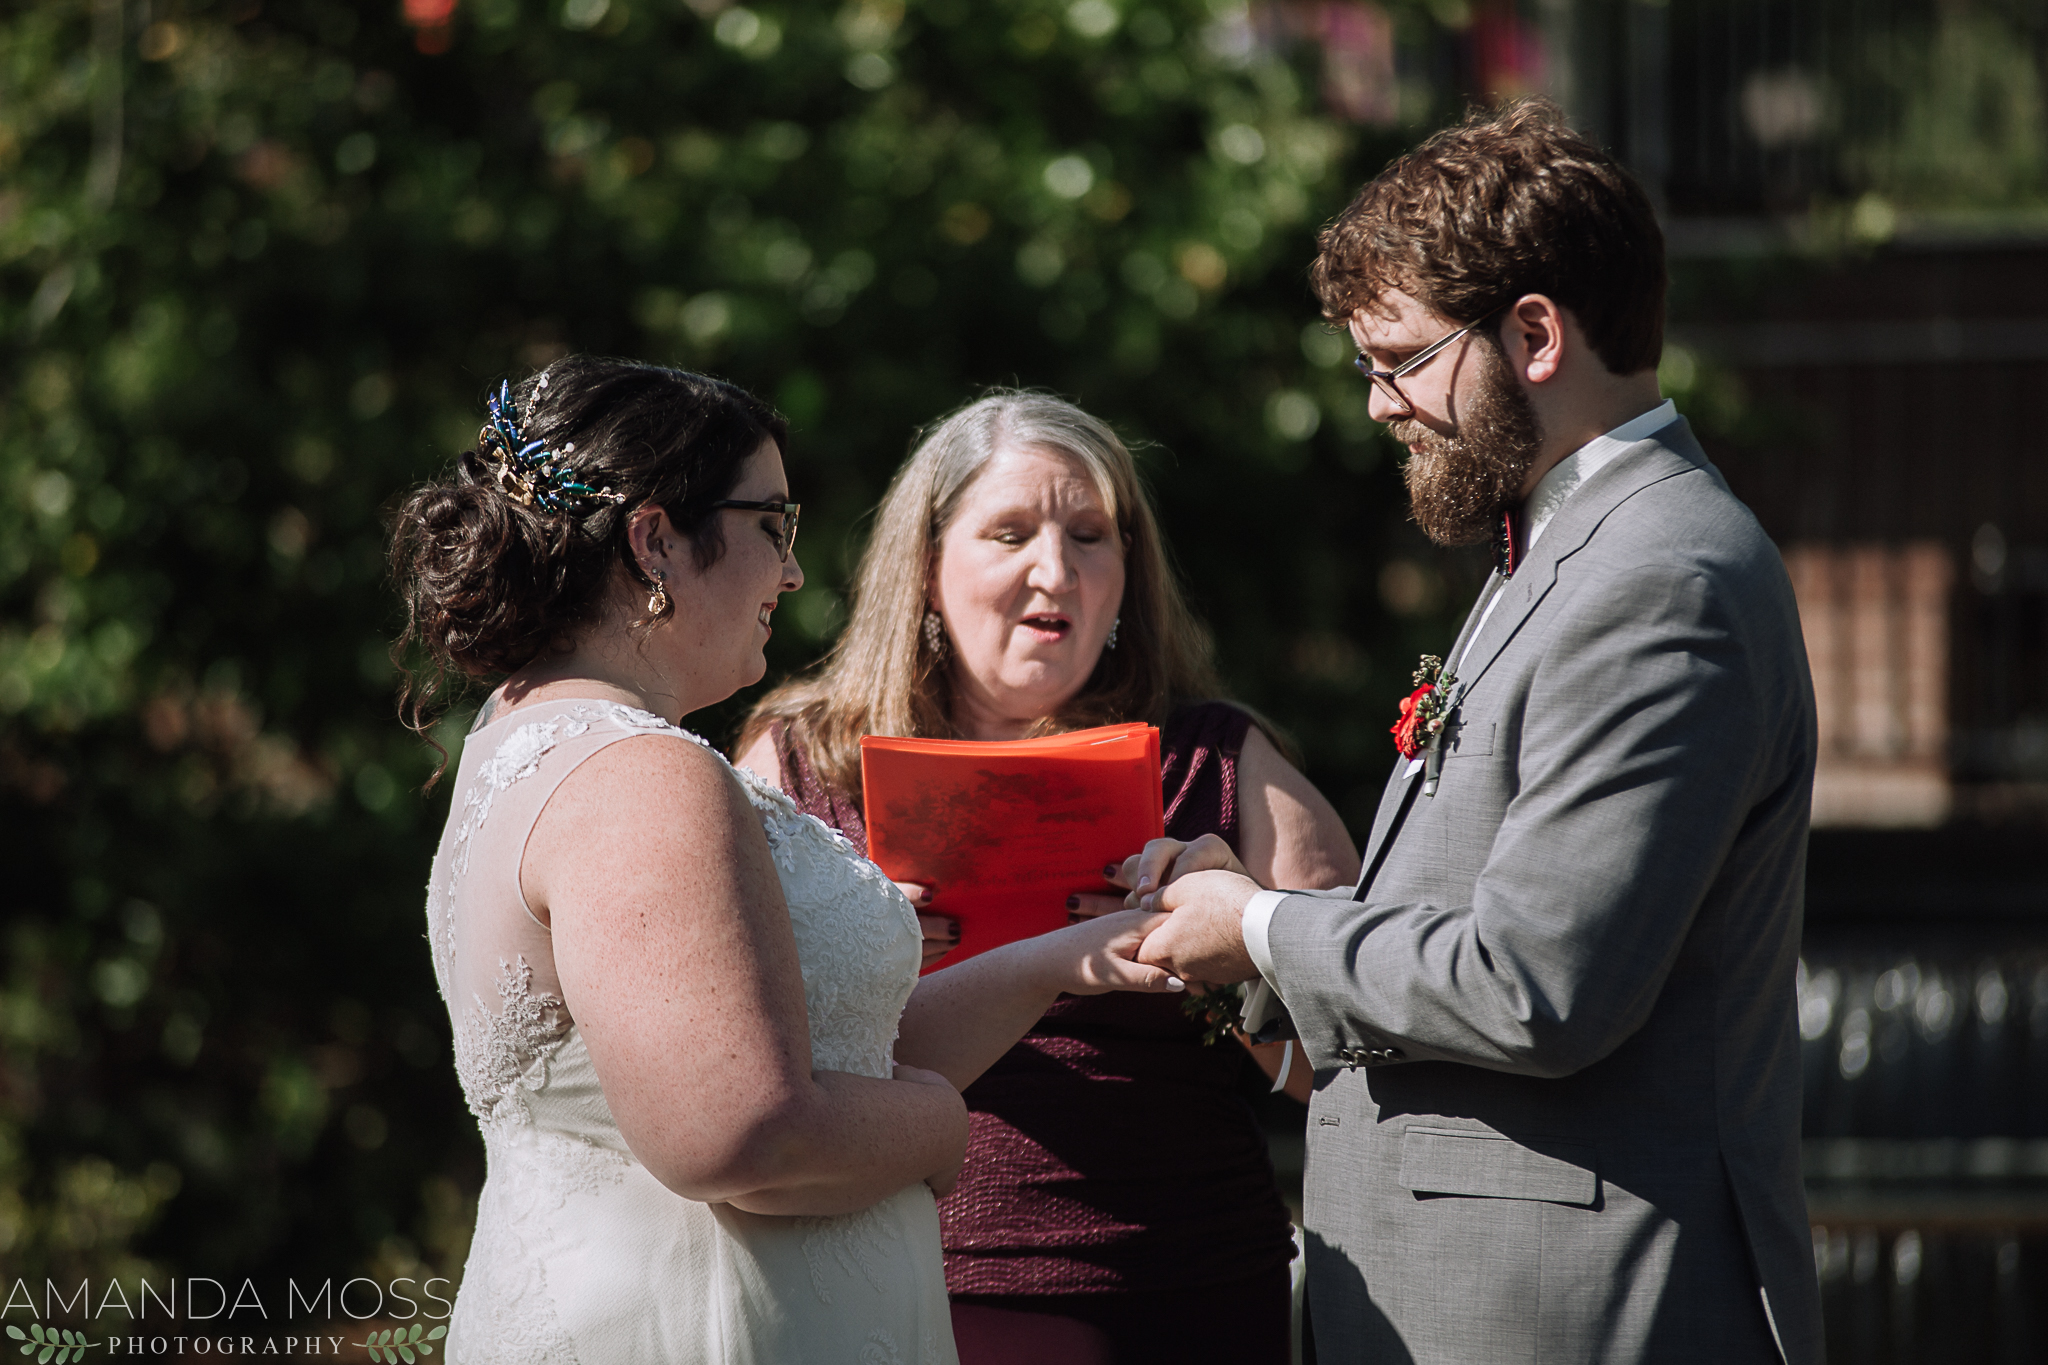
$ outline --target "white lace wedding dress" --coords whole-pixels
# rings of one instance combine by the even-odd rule
[[[449,1360],[487,1365],[652,1365],[669,1362],[880,1365],[954,1365],[934,1197],[919,1183],[853,1216],[771,1218],[683,1199],[656,1181],[626,1147],[584,1043],[562,1000],[548,931],[526,909],[517,875],[527,838],[550,794],[580,763],[610,743],[647,734],[704,743],[648,713],[604,701],[558,701],[509,712],[467,738],[427,899],[435,974],[453,1019],[458,1077],[484,1136],[489,1170],[448,1339]],[[802,971],[815,1068],[889,1077],[898,1022],[920,964],[919,924],[904,897],[839,836],[745,771],[736,774],[760,818],[789,905]]]

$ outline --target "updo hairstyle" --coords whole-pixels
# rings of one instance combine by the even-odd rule
[[[403,707],[415,728],[449,672],[480,680],[513,672],[599,618],[615,563],[636,583],[653,588],[632,552],[626,527],[635,510],[658,505],[690,544],[700,571],[717,562],[725,545],[713,504],[730,497],[746,460],[767,441],[786,446],[787,424],[768,405],[734,385],[692,373],[625,360],[569,356],[517,384],[513,392],[522,435],[566,456],[582,483],[624,495],[623,503],[601,501],[576,513],[523,504],[498,482],[499,459],[476,446],[462,453],[449,475],[412,490],[393,517],[389,562],[406,607],[407,623],[393,650],[402,659],[422,646],[432,662],[424,669],[410,669]]]

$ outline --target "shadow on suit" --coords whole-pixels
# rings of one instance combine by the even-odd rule
[[[1302,1365],[1349,1365],[1337,1356],[1318,1354],[1314,1327],[1317,1302],[1324,1303],[1327,1316],[1341,1316],[1355,1324],[1353,1339],[1365,1344],[1365,1353],[1357,1358],[1378,1365],[1414,1365],[1414,1359],[1385,1315],[1372,1303],[1359,1267],[1331,1249],[1316,1231],[1303,1230],[1309,1269],[1309,1295],[1304,1305]]]

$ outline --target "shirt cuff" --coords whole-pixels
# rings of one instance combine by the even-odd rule
[[[1260,890],[1250,899],[1243,912],[1241,922],[1242,937],[1248,953],[1258,968],[1262,977],[1270,982],[1274,976],[1273,963],[1268,938],[1270,921],[1276,907],[1288,895],[1286,891]]]

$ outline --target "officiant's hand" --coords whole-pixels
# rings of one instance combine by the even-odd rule
[[[1120,894],[1098,894],[1082,893],[1066,898],[1067,922],[1073,924],[1119,912],[1127,908],[1126,897]]]
[[[898,881],[894,883],[917,910],[922,933],[922,967],[930,967],[944,958],[960,942],[960,926],[957,920],[947,916],[929,913],[923,908],[930,903],[933,893],[929,886]]]
[[[1147,899],[1158,909],[1169,912],[1161,925],[1148,935],[1138,951],[1138,961],[1167,970],[1181,979],[1226,984],[1249,980],[1259,973],[1244,945],[1242,927],[1243,910],[1260,886],[1241,872],[1213,869],[1176,874],[1175,879]]]

